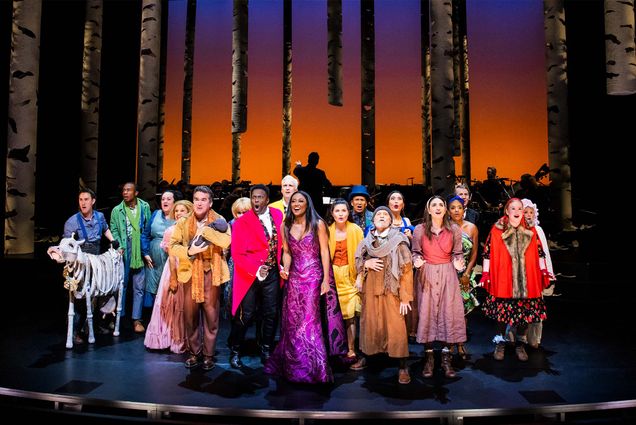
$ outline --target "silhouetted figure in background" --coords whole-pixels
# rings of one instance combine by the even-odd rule
[[[499,208],[508,197],[502,180],[496,176],[497,171],[495,167],[487,167],[487,179],[483,181],[480,187],[479,192],[487,204],[487,208]]]
[[[328,179],[324,171],[316,167],[319,161],[319,154],[316,152],[311,152],[308,156],[308,162],[306,166],[302,166],[301,161],[297,161],[293,172],[298,178],[300,182],[299,189],[307,192],[310,196],[317,212],[322,216],[324,215],[323,193],[325,189],[329,189],[331,187],[331,183]]]

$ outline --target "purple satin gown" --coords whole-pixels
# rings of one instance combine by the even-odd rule
[[[272,355],[265,365],[265,373],[285,377],[289,382],[306,383],[325,383],[334,381],[329,361],[329,356],[344,356],[347,351],[347,346],[343,320],[338,301],[333,275],[331,275],[329,292],[321,297],[320,292],[323,273],[318,238],[310,232],[299,241],[290,235],[289,244],[292,260],[289,277],[285,287],[281,325],[280,340]]]

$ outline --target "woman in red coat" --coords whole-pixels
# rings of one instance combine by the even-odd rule
[[[507,325],[516,326],[518,335],[523,337],[527,331],[527,324],[546,320],[546,308],[542,296],[542,291],[549,283],[549,276],[545,265],[544,254],[535,229],[526,227],[523,212],[523,203],[517,198],[512,198],[506,203],[504,215],[493,225],[484,250],[483,272],[481,282],[489,294],[482,308],[485,315],[497,321],[497,334],[493,341],[496,345],[494,356],[495,360],[503,360],[505,348],[505,330]],[[521,361],[527,361],[528,357],[522,342],[523,338],[518,338],[516,345],[516,356]]]

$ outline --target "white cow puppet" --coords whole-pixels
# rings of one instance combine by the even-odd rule
[[[73,321],[75,313],[74,304],[76,300],[85,299],[87,308],[87,319],[89,335],[88,342],[95,343],[93,323],[92,300],[96,297],[108,295],[117,295],[116,312],[116,320],[113,335],[118,337],[119,333],[122,292],[124,276],[124,265],[122,255],[116,250],[111,247],[106,253],[95,255],[82,252],[80,246],[85,242],[71,237],[62,239],[59,245],[50,247],[46,253],[56,262],[65,264],[63,274],[65,279],[64,287],[69,290],[69,303],[66,348],[73,348]],[[107,304],[113,310],[110,300]]]

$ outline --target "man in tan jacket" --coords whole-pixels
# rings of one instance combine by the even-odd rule
[[[206,186],[197,186],[194,190],[193,196],[194,212],[191,216],[180,219],[176,224],[170,242],[170,255],[176,256],[179,260],[177,279],[179,283],[184,285],[184,319],[189,358],[184,362],[187,368],[198,367],[202,355],[203,360],[202,369],[211,370],[215,365],[213,358],[218,330],[220,305],[220,285],[229,280],[229,268],[221,250],[230,246],[231,238],[229,227],[223,218],[211,208],[213,196],[211,189]],[[204,320],[203,327],[199,326],[201,311]]]

